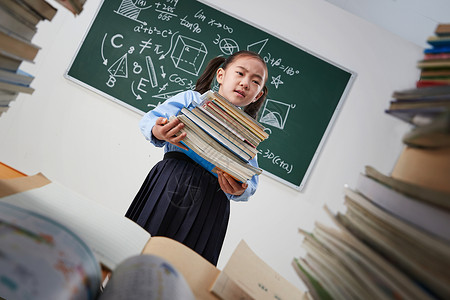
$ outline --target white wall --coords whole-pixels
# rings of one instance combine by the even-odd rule
[[[248,1],[232,0],[225,1],[209,0],[209,3],[263,28],[357,73],[357,77],[339,114],[303,191],[299,192],[262,174],[258,191],[249,203],[233,203],[229,227],[218,266],[222,269],[239,241],[243,238],[257,254],[283,276],[301,289],[305,287],[291,266],[292,258],[302,255],[300,228],[311,230],[316,220],[324,220],[323,204],[338,208],[343,202],[342,192],[344,184],[354,185],[358,174],[368,164],[386,173],[390,172],[402,148],[401,136],[408,129],[406,125],[384,113],[393,90],[413,87],[419,73],[414,64],[422,57],[422,49],[418,46],[348,13],[325,1],[309,0]],[[59,10],[53,22],[42,22],[33,42],[42,46],[34,64],[24,64],[23,68],[37,77],[32,85],[36,90],[32,96],[22,94],[0,118],[0,160],[30,175],[40,172],[93,200],[108,206],[121,213],[125,212],[150,168],[162,157],[162,150],[153,148],[141,135],[138,129],[139,115],[68,80],[63,77],[99,5],[101,0],[88,0],[81,16],[74,17],[54,1]]]
[[[326,0],[346,10],[394,33],[405,39],[413,42],[422,47],[432,47],[426,43],[426,39],[433,34],[436,27],[439,23],[448,23],[450,20],[450,1],[446,0],[417,0],[413,1],[409,0]]]

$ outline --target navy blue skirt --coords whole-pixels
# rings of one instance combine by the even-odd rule
[[[132,220],[148,231],[153,236],[164,236],[177,240],[195,251],[216,266],[228,225],[230,206],[229,200],[219,186],[217,178],[203,168],[181,152],[169,152],[164,155],[164,159],[156,164],[149,173],[126,213],[126,217]]]

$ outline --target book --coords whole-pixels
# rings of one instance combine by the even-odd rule
[[[429,123],[421,126],[417,126],[408,132],[403,136],[402,141],[405,145],[416,147],[430,148],[443,147],[450,147],[450,112],[446,112],[433,118]]]
[[[256,168],[238,158],[233,153],[216,141],[186,117],[184,115],[172,116],[171,119],[177,118],[185,125],[179,134],[184,132],[188,135],[181,141],[189,150],[183,150],[183,152],[217,177],[217,170],[222,170],[240,182],[245,182],[254,176],[262,173],[261,168]]]
[[[30,85],[34,78],[34,76],[22,70],[12,71],[5,69],[0,68],[0,81],[21,85],[28,86]]]
[[[441,87],[416,88],[400,90],[393,92],[392,97],[397,100],[414,99],[423,99],[421,100],[430,99],[430,100],[435,99],[448,98],[450,95],[450,86],[443,86]]]
[[[359,174],[355,190],[367,198],[373,203],[386,211],[411,224],[450,243],[450,212],[443,209],[437,206],[431,205],[416,198],[409,194],[405,194],[386,185],[362,173]]]
[[[45,185],[18,193],[11,194],[0,198],[0,202],[7,203],[23,209],[30,210],[53,220],[56,222],[63,224],[79,236],[93,249],[94,255],[102,264],[107,269],[112,270],[122,261],[126,258],[140,253],[150,238],[150,234],[132,221],[99,204],[84,197],[56,182],[48,181]],[[14,181],[14,179],[0,180],[5,185],[10,181]],[[46,177],[41,174],[37,174],[36,177]]]
[[[428,48],[424,49],[424,54],[429,54],[446,53],[450,53],[450,46],[439,46],[441,47],[436,47]]]
[[[446,79],[435,79],[431,80],[425,79],[421,79],[416,82],[416,86],[419,88],[428,87],[442,86],[449,85],[450,83],[450,81]]]
[[[385,112],[386,113],[403,121],[411,124],[417,126],[427,125],[431,123],[434,119],[440,116],[449,112],[449,108],[445,107],[441,107],[421,107],[417,108],[395,109],[386,109]]]
[[[6,32],[0,28],[0,53],[5,53],[11,55],[20,59],[32,62],[40,49],[40,47],[26,40],[21,38],[18,36],[11,33]]]
[[[2,255],[0,259],[0,275],[2,279],[0,283],[1,298],[10,299],[21,299],[25,296],[34,299],[99,299],[116,300],[123,299],[123,295],[131,295],[127,299],[195,299],[193,294],[183,275],[168,261],[158,256],[147,254],[141,254],[132,256],[119,263],[110,277],[102,291],[101,275],[99,265],[90,248],[73,232],[62,224],[44,216],[6,203],[0,203],[0,224],[2,228],[0,248]]]
[[[18,94],[17,92],[12,92],[0,89],[0,105],[5,106],[5,105],[9,105],[9,103],[17,98]]]
[[[399,101],[394,100],[390,101],[388,110],[401,109],[405,109],[424,108],[437,107],[450,108],[450,98],[445,98],[447,99],[424,100],[420,99],[406,99]]]
[[[9,107],[8,105],[0,105],[0,115],[6,112],[8,112],[6,111],[10,108]]]
[[[426,149],[406,146],[402,151],[395,164],[391,173],[392,177],[398,180],[446,193],[450,193],[450,189],[449,180],[450,176],[449,172],[450,168],[450,147],[445,147]]]
[[[317,221],[311,234],[314,239],[326,253],[328,260],[324,261],[317,258],[320,257],[324,258],[325,254],[315,253],[315,250],[309,252],[305,258],[326,290],[333,298],[342,299],[359,299],[366,298],[368,294],[374,299],[387,299],[397,297],[401,299],[433,299],[428,295],[412,280],[407,276],[388,262],[382,256],[353,235],[346,231],[339,228],[333,228],[325,225]],[[305,238],[304,243],[312,239]],[[331,262],[332,266],[325,263]]]
[[[305,258],[300,257],[293,259],[292,265],[299,276],[303,281],[307,285],[308,289],[305,293],[305,295],[312,295],[312,299],[332,300],[333,299],[330,295],[328,291],[324,288],[322,282],[322,278],[318,279],[318,276],[312,268],[311,266]],[[327,279],[323,279],[324,282]]]
[[[437,78],[450,76],[450,68],[446,69],[436,69],[422,70],[420,74],[420,77],[423,78]]]
[[[0,52],[0,68],[7,70],[13,71],[17,71],[19,68],[22,62],[22,61],[20,58]]]
[[[248,138],[243,134],[241,130],[227,126],[225,122],[221,121],[221,119],[216,117],[212,114],[210,114],[199,106],[194,108],[190,111],[209,125],[208,126],[215,128],[215,130],[220,132],[229,139],[234,140],[239,146],[247,151],[253,158],[258,152],[256,148],[258,146],[249,142]]]
[[[35,25],[30,25],[8,11],[1,8],[0,6],[0,27],[7,32],[11,32],[24,39],[31,41],[34,35],[36,34],[37,30]]]
[[[206,102],[201,105],[197,108],[215,120],[223,126],[227,128],[232,132],[238,137],[243,139],[243,140],[251,145],[251,146],[256,148],[262,140],[245,127],[243,126],[236,120],[227,115],[226,112],[212,102]]]
[[[204,131],[206,132],[218,142],[227,148],[239,157],[244,161],[247,161],[253,158],[256,154],[256,150],[250,151],[244,146],[244,142],[239,140],[234,136],[227,131],[225,127],[220,128],[217,124],[210,122],[210,120],[206,119],[204,115],[200,115],[190,111],[183,107],[179,113],[184,115],[188,118]]]
[[[98,298],[100,300],[141,299],[169,300],[178,299],[195,300],[196,299],[191,289],[182,273],[167,260],[159,256],[146,254],[131,257],[120,263],[112,275],[103,291]]]
[[[11,83],[2,81],[0,81],[0,90],[12,92],[12,93],[19,92],[30,94],[31,94],[34,92],[34,88],[20,84]]]
[[[434,47],[450,46],[450,36],[429,36],[426,41],[426,42]]]
[[[300,290],[289,282],[274,270],[265,262],[255,254],[245,241],[241,240],[224,268],[215,281],[211,288],[212,292],[221,299],[228,300],[239,299],[243,300],[248,299],[305,299],[306,297],[304,292]]]
[[[73,246],[68,247],[67,242],[62,244],[63,248],[59,253],[52,250],[50,260],[59,259],[60,263],[55,265],[60,277],[67,270],[67,276],[73,276],[69,282],[75,290],[84,290],[90,283],[92,294],[82,299],[95,299],[102,280],[105,291],[128,288],[127,299],[134,299],[134,294],[149,287],[149,276],[156,271],[149,268],[143,269],[144,265],[155,264],[155,260],[141,257],[145,255],[156,256],[166,261],[164,270],[165,276],[175,270],[180,276],[174,281],[185,290],[178,280],[184,277],[190,289],[177,297],[184,299],[193,292],[195,299],[219,299],[210,292],[211,285],[221,271],[185,245],[165,237],[152,237],[137,224],[125,217],[114,212],[102,205],[89,200],[58,183],[51,181],[40,173],[35,175],[0,180],[0,223],[15,217],[11,212],[18,211],[21,217],[13,224],[22,226],[22,221],[36,219],[45,228],[37,227],[35,223],[26,228],[28,232],[37,233],[32,236],[59,244],[54,234],[58,231],[65,235],[65,242],[69,239]],[[53,286],[47,289],[44,280],[50,277],[41,276],[35,282],[47,292],[68,293],[62,289],[66,285],[53,282]],[[33,255],[26,255],[29,259],[38,258],[42,263],[28,274],[43,274],[42,267],[46,262],[42,259],[46,253],[32,251]],[[12,273],[3,274],[7,269],[2,266],[0,272],[4,279],[0,283],[1,292],[5,283],[17,283],[16,290],[26,283],[21,281],[8,281]],[[125,266],[136,269],[133,276],[137,280],[122,280],[121,273],[125,270]],[[70,262],[82,253],[84,257],[83,261],[78,260],[79,272],[69,273]],[[127,259],[136,257],[142,268],[135,268],[136,261],[130,264]],[[164,284],[159,286],[161,294],[167,287],[176,289],[179,287]],[[108,292],[107,296],[98,295],[100,299],[115,299],[119,294],[112,296]],[[91,270],[83,275],[81,267],[87,264]],[[6,245],[3,234],[0,238],[0,249]],[[42,298],[34,297],[32,299],[56,299],[46,294]],[[54,273],[55,269],[50,266],[47,274]],[[69,254],[64,256],[53,255],[54,253]],[[5,260],[0,257],[0,266]],[[101,269],[104,276],[98,275]],[[9,299],[15,299],[18,297],[5,297]],[[11,262],[5,261],[9,267]],[[55,297],[58,299],[71,297]],[[145,297],[137,299],[153,299]],[[118,277],[114,277],[117,270]],[[159,276],[164,275],[158,271]],[[147,284],[142,284],[143,279]],[[30,263],[25,267],[31,267]]]
[[[432,297],[448,298],[450,291],[449,278],[446,274],[450,263],[450,244],[410,225],[373,204],[365,197],[346,186],[345,191],[345,203],[348,210],[344,213],[337,213],[333,219],[340,229],[347,232],[382,256],[386,261],[413,281],[417,287],[426,287],[421,290],[427,293]],[[415,296],[420,299],[425,299],[420,296]],[[330,216],[332,215],[328,209]]]
[[[36,12],[24,3],[22,1],[10,0],[2,0],[0,3],[0,9],[4,10],[8,12],[21,22],[32,28],[36,26],[43,18]]]
[[[429,59],[425,60],[421,60],[417,62],[417,67],[421,69],[446,69],[450,68],[450,59]]]
[[[434,206],[440,207],[440,208],[445,210],[450,211],[450,194],[432,189],[422,186],[414,184],[409,183],[392,177],[384,174],[378,171],[372,166],[365,166],[365,175],[385,185],[390,187],[392,189],[409,196],[414,197],[418,200]]]
[[[54,7],[48,2],[44,0],[20,0],[20,1],[28,6],[33,10],[36,12],[44,19],[51,21],[56,14],[57,10],[55,7]]]
[[[244,126],[253,133],[258,136],[263,140],[268,138],[269,134],[264,131],[264,127],[254,119],[245,113],[244,111],[230,103],[229,101],[216,92],[209,91],[202,95],[203,101],[202,106],[209,103],[213,103],[224,111],[242,125]]]
[[[77,15],[81,13],[83,9],[83,6],[85,2],[85,0],[81,1],[77,0],[56,0],[57,2],[61,4],[75,15]]]
[[[450,36],[450,24],[449,24],[442,23],[438,24],[434,32],[437,36]]]
[[[434,54],[430,53],[431,54],[424,54],[424,58],[425,60],[428,59],[449,59],[450,57],[450,53],[438,53]]]
[[[263,140],[268,135],[264,130],[263,126],[249,116],[242,110],[233,105],[220,95],[211,91],[208,91],[201,96],[201,103],[190,109],[182,108],[177,116],[172,116],[170,120],[176,118],[185,125],[178,134],[186,133],[186,137],[180,142],[188,148],[188,151],[183,149],[183,152],[207,170],[216,176],[219,170],[228,174],[238,181],[243,182],[250,180],[253,176],[261,174],[262,170],[247,163],[256,156],[257,150],[255,146],[248,143],[242,135],[236,133],[245,128],[248,134]],[[209,113],[204,107],[215,107],[215,114]],[[233,123],[233,126],[227,126],[227,122]]]

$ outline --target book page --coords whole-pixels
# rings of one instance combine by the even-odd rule
[[[48,217],[66,226],[79,236],[93,251],[97,259],[112,271],[118,263],[131,256],[140,254],[145,245],[150,238],[150,234],[135,223],[127,218],[111,210],[106,207],[84,197],[56,182],[53,182],[41,187],[8,196],[0,198],[0,202],[7,203],[30,210]]]
[[[216,300],[220,299],[210,292],[210,289],[218,275],[220,274],[220,270],[193,250],[179,242],[169,238],[161,236],[154,236],[149,241],[143,251],[143,254],[151,254],[165,259],[173,265],[184,277],[191,288],[196,299],[209,300]]]
[[[194,300],[195,298],[190,288],[182,274],[168,261],[158,256],[152,255],[145,254],[134,256],[127,259],[118,265],[107,284],[99,300],[119,300],[142,299],[150,300],[154,299],[165,300],[181,299],[190,300]]]
[[[241,241],[216,281],[211,290],[216,295],[223,299],[277,299],[281,300],[286,299],[304,299],[305,295],[291,283],[281,276],[255,254],[244,241]]]
[[[100,290],[100,266],[89,247],[75,234],[64,226],[48,218],[9,204],[0,202],[0,299],[31,299],[36,300],[59,299],[92,299]]]

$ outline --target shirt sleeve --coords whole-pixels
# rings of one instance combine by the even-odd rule
[[[257,188],[259,181],[259,177],[258,175],[254,175],[248,182],[248,186],[246,190],[245,190],[243,194],[238,196],[229,194],[226,193],[227,198],[231,200],[239,202],[246,201],[254,194]],[[254,158],[248,162],[253,166],[258,167],[257,159],[256,155],[255,158]]]
[[[186,91],[178,94],[168,99],[163,103],[145,114],[140,121],[139,124],[140,129],[145,138],[153,144],[158,147],[163,147],[167,142],[160,140],[153,136],[152,129],[156,122],[159,117],[163,117],[169,119],[169,117],[177,115],[180,110],[184,107],[189,107],[193,102],[198,102],[199,96],[200,95],[198,92],[190,91]]]

